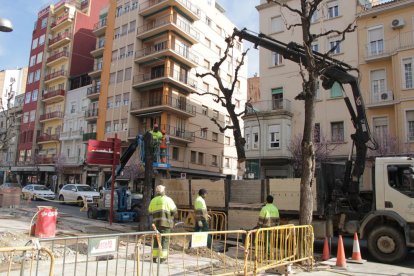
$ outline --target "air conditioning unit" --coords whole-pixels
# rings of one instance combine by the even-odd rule
[[[393,29],[397,29],[402,28],[405,24],[404,20],[402,18],[398,18],[393,20],[392,19],[391,26]]]
[[[389,98],[388,100],[389,96],[387,92],[383,92],[385,93],[381,93],[380,97],[382,102],[383,101],[389,100]]]

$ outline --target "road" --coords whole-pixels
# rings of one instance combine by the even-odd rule
[[[81,207],[74,205],[66,204],[62,204],[58,202],[54,202],[38,200],[36,201],[31,201],[29,206],[31,207],[44,206],[50,206],[54,207],[58,209],[58,213],[64,213],[65,215],[69,215],[75,217],[83,218],[87,218],[87,216],[86,212],[82,212],[80,211]]]

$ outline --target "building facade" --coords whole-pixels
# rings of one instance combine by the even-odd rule
[[[253,108],[245,118],[245,134],[247,138],[246,152],[247,158],[246,167],[248,176],[256,178],[281,178],[294,176],[294,171],[291,163],[292,155],[289,149],[293,141],[301,139],[304,123],[304,102],[293,99],[302,91],[302,81],[298,64],[285,59],[280,55],[263,48],[260,48],[260,90],[261,102],[252,103]],[[344,95],[352,95],[349,87],[344,86],[344,93],[339,84],[334,84],[331,90],[324,90],[320,84],[317,89],[317,100],[315,110],[315,139],[322,141],[334,149],[330,154],[331,159],[342,160],[346,158],[351,148],[352,142],[350,135],[354,132],[349,113],[344,102]],[[298,17],[286,9],[280,7],[276,4],[262,0],[258,6],[260,22],[260,31],[276,39],[285,43],[292,41],[301,44],[302,34],[300,27],[295,27],[289,30],[286,26],[297,23]],[[312,32],[317,33],[323,31],[344,29],[347,25],[355,20],[357,1],[338,0],[324,2],[320,5],[321,9],[316,11],[312,19]],[[356,67],[358,63],[357,38],[357,32],[347,34],[347,39],[339,44],[340,37],[334,36],[319,38],[313,46],[313,50],[325,53],[338,44],[339,45],[334,52],[333,57]],[[300,1],[292,0],[286,2],[292,7],[300,9]]]
[[[214,118],[223,126],[231,123],[225,108],[213,101],[214,97],[210,95],[199,96],[195,93],[220,94],[216,81],[212,78],[203,79],[196,77],[196,72],[206,72],[218,61],[226,48],[225,37],[231,33],[234,25],[226,18],[224,9],[216,1],[131,1],[112,1],[109,9],[102,13],[94,31],[98,38],[95,49],[92,53],[95,58],[95,70],[89,74],[93,80],[93,87],[99,87],[98,98],[96,105],[92,102],[90,108],[94,118],[88,118],[88,131],[96,132],[96,137],[101,140],[116,136],[122,140],[124,149],[139,134],[143,134],[158,124],[160,129],[165,131],[170,141],[168,151],[170,170],[157,168],[157,177],[204,177],[217,178],[231,175],[235,178],[240,174],[231,129],[221,133],[218,128],[209,118]],[[221,71],[221,76],[226,86],[233,80],[236,61],[243,51],[241,43],[237,42],[231,56],[225,63]],[[243,66],[236,85],[234,100],[238,112],[243,111],[246,98],[246,77],[247,67]],[[102,173],[109,175],[109,168],[102,168]],[[106,46],[101,50],[101,40]]]
[[[40,10],[33,32],[26,90],[25,103],[23,107],[23,118],[19,146],[19,166],[15,168],[16,172],[21,175],[22,183],[35,183],[56,184],[57,176],[55,163],[59,158],[61,147],[59,138],[63,128],[63,122],[65,111],[65,101],[67,91],[91,83],[87,73],[93,69],[93,59],[90,55],[90,51],[94,48],[96,39],[92,32],[93,27],[99,16],[99,11],[109,2],[105,0],[62,0],[56,3],[48,5]]]

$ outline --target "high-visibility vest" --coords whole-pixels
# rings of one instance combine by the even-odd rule
[[[172,199],[165,195],[161,196],[157,196],[151,200],[148,210],[150,214],[151,214],[153,218],[153,222],[157,228],[160,227],[172,228],[174,225],[174,216],[177,211],[176,205]]]
[[[198,196],[195,201],[194,207],[195,209],[195,214],[196,222],[203,220],[207,221],[208,220],[208,216],[207,207],[204,198],[200,196]]]
[[[275,205],[271,204],[272,203],[267,203],[261,210],[260,212],[258,226],[261,227],[270,227],[279,225],[279,212]]]
[[[150,131],[151,134],[153,138],[153,140],[158,140],[162,139],[163,136],[161,132],[159,131]]]

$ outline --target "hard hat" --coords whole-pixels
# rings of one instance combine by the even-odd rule
[[[156,194],[164,194],[165,192],[165,186],[161,185],[157,185],[155,190]]]
[[[158,127],[158,124],[154,124],[154,128]]]

